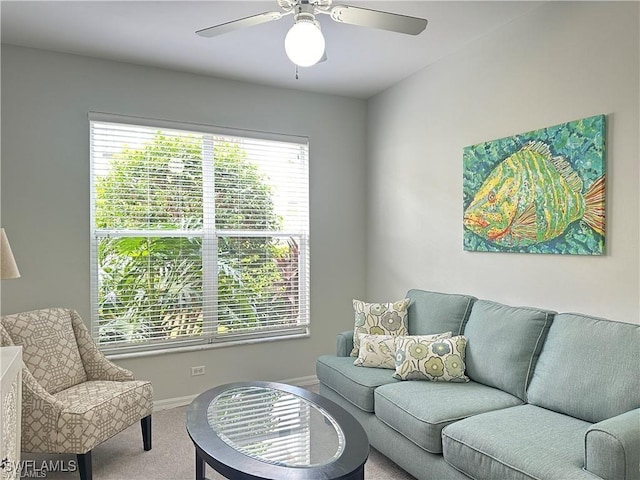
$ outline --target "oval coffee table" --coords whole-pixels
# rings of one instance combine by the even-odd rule
[[[220,386],[201,393],[187,408],[186,428],[195,446],[196,454],[196,480],[204,480],[205,462],[228,479],[317,480],[364,480],[364,467],[369,451],[368,439],[361,425],[344,409],[328,399],[302,388],[284,384],[268,382],[240,382]]]

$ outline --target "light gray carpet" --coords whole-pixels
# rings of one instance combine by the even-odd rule
[[[194,465],[195,454],[193,444],[186,433],[185,422],[186,406],[154,413],[152,430],[153,434],[153,449],[147,452],[143,451],[140,425],[136,424],[95,448],[93,452],[93,480],[186,480],[195,478]],[[75,455],[43,455],[23,454],[23,458],[32,474],[26,473],[25,478],[44,478],[48,480],[76,480],[80,477],[74,466],[76,459]],[[365,479],[370,480],[414,480],[411,476],[378,452],[372,449],[365,467]],[[220,480],[224,478],[207,466],[206,477],[211,480]],[[38,469],[43,474],[43,462],[51,466],[51,470],[42,475],[34,475]],[[51,471],[63,469],[67,472]]]

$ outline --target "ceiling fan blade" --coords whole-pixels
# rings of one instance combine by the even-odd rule
[[[200,36],[209,38],[227,33],[235,30],[260,24],[280,19],[284,14],[280,12],[265,12],[263,13],[243,18],[217,25],[206,28],[196,31],[196,33]]]
[[[413,35],[417,35],[425,29],[427,24],[427,20],[421,18],[392,13],[345,5],[336,5],[331,10],[331,18],[337,22],[369,27]]]

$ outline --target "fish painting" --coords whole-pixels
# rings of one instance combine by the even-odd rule
[[[533,141],[525,144],[521,149],[498,164],[480,187],[464,214],[464,226],[476,234],[496,244],[508,247],[521,247],[548,241],[562,235],[570,224],[581,219],[599,235],[604,235],[604,174],[583,192],[583,182],[566,159],[552,155],[549,147],[546,143]]]
[[[605,226],[605,115],[597,115],[587,118],[465,147],[463,158],[463,205],[464,249],[471,251],[600,255],[604,253]]]

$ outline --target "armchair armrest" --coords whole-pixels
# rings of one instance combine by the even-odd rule
[[[640,480],[640,408],[639,408],[592,425],[585,434],[585,469],[607,480]]]
[[[8,333],[2,324],[0,322],[0,346],[4,347],[5,346],[13,346],[15,345]]]
[[[133,373],[129,370],[116,365],[105,357],[103,353],[99,350],[82,319],[75,311],[71,310],[70,313],[74,332],[77,342],[79,351],[88,380],[130,381],[135,379]]]
[[[353,337],[354,333],[352,329],[351,331],[340,332],[337,336],[337,356],[344,357],[349,357],[353,348]]]
[[[27,368],[23,366],[22,371],[22,414],[21,437],[21,449],[26,452],[57,452],[57,438],[58,420],[65,405],[50,394],[40,385]]]

